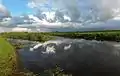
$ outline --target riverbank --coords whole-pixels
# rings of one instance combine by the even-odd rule
[[[15,33],[12,34],[11,32],[9,35],[7,34],[4,35],[8,35],[4,37],[11,38],[11,37],[14,39],[7,39],[7,41],[8,41],[12,44],[16,50],[14,50],[15,53],[17,49],[18,55],[17,53],[17,55],[19,59],[21,55],[21,59],[25,61],[23,62],[27,62],[26,66],[27,65],[33,65],[33,62],[30,63],[29,59],[31,60],[32,58],[34,62],[35,60],[37,63],[36,64],[34,63],[35,66],[32,67],[38,66],[38,63],[37,65],[38,61],[36,59],[40,60],[41,57],[39,57],[41,53],[39,53],[40,49],[40,47],[37,52],[37,50],[35,51],[30,51],[30,48],[42,42],[43,44],[45,41],[49,41],[54,43],[54,41],[58,40],[62,41],[65,43],[69,43],[68,42],[64,42],[65,41],[67,40],[72,41],[68,39],[73,39],[71,38],[67,38],[60,36],[62,37],[57,36],[53,36],[48,34],[49,35],[43,34],[39,34],[38,32],[36,37],[35,38],[36,32],[35,34],[33,33],[32,35],[34,35],[33,37],[29,35],[31,35],[29,32],[29,34],[27,33],[21,33],[21,34],[20,36],[15,34]],[[120,43],[118,42],[112,41],[114,42],[110,41],[99,41],[102,42],[103,42],[115,47],[115,48],[119,49],[120,47]],[[62,47],[63,49],[63,45],[57,47],[59,48],[58,50],[62,49],[63,51]],[[42,48],[41,47],[42,52],[44,50],[45,52],[45,49],[48,49],[46,45],[46,48],[44,49]],[[24,39],[31,39],[34,41],[25,40],[21,40]],[[88,42],[90,41],[94,41],[98,42],[97,40],[87,40]],[[53,44],[47,44],[49,45],[54,46]],[[79,40],[85,40],[83,39],[76,39]],[[102,50],[102,46],[100,44],[100,46]],[[24,34],[25,34],[25,36],[21,35]],[[19,49],[21,49],[22,47],[22,50],[18,50]],[[21,75],[21,76],[25,76],[23,75],[25,74]],[[66,47],[68,48],[71,46]],[[39,37],[39,35],[40,36],[40,40]],[[45,37],[41,38],[43,36]],[[36,41],[37,39],[38,41],[38,42]],[[85,42],[81,43],[84,44],[84,43]],[[65,47],[68,45],[64,46]],[[31,76],[33,75],[28,75]],[[88,50],[90,50],[89,48]],[[27,73],[29,73],[28,71]],[[74,39],[73,40],[74,42]],[[47,64],[47,61],[46,62]]]
[[[5,39],[1,38],[0,39],[0,76],[13,76],[11,75],[15,72],[16,66],[16,58],[14,46],[13,48]]]
[[[17,44],[19,42],[26,42],[24,41],[28,42],[25,44],[28,45],[27,43],[30,43],[32,41],[23,40],[21,41],[19,40],[5,39],[1,37],[0,38],[0,76],[36,76],[32,74],[34,73],[29,72],[28,70],[24,70],[24,69],[25,68],[21,67],[21,63],[19,58],[18,51],[15,47],[15,46],[12,45],[11,41],[14,41],[12,42]]]

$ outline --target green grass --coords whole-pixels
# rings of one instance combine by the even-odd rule
[[[15,50],[14,49],[5,39],[1,38],[0,39],[0,76],[12,76],[13,72],[14,73],[16,65],[15,64],[16,60],[15,55]]]
[[[52,39],[54,38],[46,34],[45,35],[41,33],[37,33],[36,31],[36,33],[32,32],[28,33],[29,32],[6,32],[4,33],[0,33],[0,36],[5,38],[16,39],[28,40],[32,41],[36,41],[43,42],[47,41],[51,39]]]

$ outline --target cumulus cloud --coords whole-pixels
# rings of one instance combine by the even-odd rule
[[[117,26],[115,27],[118,27],[119,22],[120,18],[118,21],[119,16],[118,19],[116,16],[118,16],[120,12],[120,1],[118,0],[29,0],[28,5],[31,9],[32,8],[35,13],[33,14],[22,14],[22,15],[6,19],[5,18],[1,16],[1,13],[6,16],[10,16],[10,13],[6,7],[2,4],[0,4],[0,18],[2,19],[0,23],[1,26],[15,27],[17,26],[22,27],[26,27],[38,30],[40,31],[40,30],[44,29],[48,31],[66,31],[70,30],[72,31],[81,30],[82,28],[86,28],[101,27],[105,26],[109,27],[108,25],[112,24],[116,24]],[[106,23],[98,23],[102,21],[106,21]],[[109,22],[109,19],[113,19],[111,20]],[[116,17],[117,18],[117,22],[116,19]]]
[[[54,19],[60,19],[58,20],[62,22],[63,20],[64,22],[64,16],[68,16],[71,20],[72,21],[76,22],[77,21],[81,22],[82,23],[94,22],[101,21],[105,21],[114,17],[120,12],[119,9],[120,11],[120,1],[118,0],[30,0],[30,3],[35,4],[32,6],[35,6],[36,4],[37,8],[37,9],[41,10],[41,12],[44,10],[40,8],[43,8],[39,6],[42,5],[46,5],[50,6],[45,8],[55,9],[53,10],[56,12],[55,16],[56,18]],[[50,10],[49,12],[51,12]]]
[[[8,17],[6,16],[10,16],[10,12],[8,10],[4,5],[0,4],[0,13],[5,16]]]

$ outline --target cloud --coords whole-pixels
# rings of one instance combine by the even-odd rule
[[[27,7],[34,8],[38,6],[33,2],[30,2],[27,4],[29,6]]]
[[[31,28],[35,30],[39,29],[40,27],[40,31],[43,29],[49,31],[58,31],[56,30],[63,31],[69,31],[69,30],[73,31],[80,30],[84,28],[100,27],[107,26],[107,28],[109,24],[117,23],[116,25],[120,24],[119,23],[118,21],[114,20],[109,21],[109,19],[118,18],[116,17],[120,12],[120,1],[118,0],[29,0],[28,5],[28,7],[32,8],[35,13],[36,14],[23,14],[19,16],[13,17],[8,19],[2,18],[2,20],[0,23],[1,26],[10,27],[10,28],[19,26],[20,27]],[[0,12],[4,14],[2,15],[9,16],[10,16],[10,12],[8,10],[4,5],[0,4]],[[102,23],[102,22],[106,22],[107,23]]]
[[[4,5],[0,4],[0,13],[5,16],[7,17],[11,16],[10,12],[8,10]]]
[[[14,32],[30,32],[32,30],[27,28],[22,28],[16,27],[11,30]]]
[[[27,4],[29,5],[30,4],[33,6],[31,7],[36,7],[36,9],[41,10],[37,12],[44,12],[44,9],[48,8],[47,12],[48,11],[49,12],[53,12],[52,9],[55,9],[57,7],[57,10],[55,10],[55,16],[56,18],[54,19],[58,19],[54,21],[59,21],[60,18],[60,22],[62,19],[64,22],[64,18],[65,14],[70,16],[73,20],[77,20],[78,19],[80,15],[79,14],[79,9],[77,9],[77,5],[75,4],[78,2],[72,1],[75,3],[70,2],[69,5],[67,1],[69,0],[63,2],[67,3],[63,5],[62,6],[64,7],[59,6],[59,9],[58,6],[59,5],[61,5],[63,0],[61,2],[60,0],[52,1],[52,2],[51,6],[47,0],[32,0],[32,1]],[[65,12],[59,10],[63,9],[65,8]],[[44,7],[41,7],[42,4]],[[78,12],[78,14],[74,13],[77,12]],[[49,7],[52,6],[52,8]],[[67,7],[67,11],[66,9]],[[56,4],[57,2],[57,5]]]
[[[78,21],[84,24],[85,23],[95,22],[100,21],[105,21],[114,17],[120,13],[120,1],[118,0],[30,0],[29,4],[30,3],[31,3],[35,4],[32,6],[35,6],[36,4],[37,8],[35,8],[41,11],[39,12],[44,12],[44,9],[48,8],[49,9],[48,12],[53,12],[53,8],[56,14],[55,17],[55,19],[58,19],[53,21],[55,22],[58,21],[62,22],[66,21],[64,20],[64,16],[68,16],[72,22],[78,22]],[[44,5],[45,6],[47,5],[48,7],[40,7]]]

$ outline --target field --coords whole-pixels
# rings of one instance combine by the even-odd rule
[[[13,74],[16,66],[15,63],[16,63],[15,54],[14,48],[5,40],[6,39],[1,38],[0,39],[0,76],[11,76],[12,72]]]
[[[95,31],[81,32],[47,32],[43,33],[45,32],[37,33],[38,32],[34,33],[36,32],[33,33],[21,32],[22,33],[18,32],[20,33],[17,32],[3,33],[0,34],[2,37],[16,39],[20,39],[34,41],[38,41],[42,42],[47,41],[53,38],[53,36],[57,36],[71,38],[76,38],[83,39],[92,40],[107,41],[114,41],[119,42],[120,40],[120,30],[110,30],[108,31]]]
[[[83,32],[59,32],[47,33],[43,33],[45,34],[55,36],[65,37],[69,38],[78,39],[83,39],[92,40],[105,41],[114,41],[119,42],[120,40],[120,30],[113,30],[109,31],[97,31]]]
[[[31,32],[33,33],[23,32],[11,32],[7,33],[1,33],[0,35],[5,38],[16,39],[28,40],[33,41],[37,41],[42,42],[47,41],[53,38],[53,37],[50,36],[46,34],[45,35],[41,33],[35,33]]]

